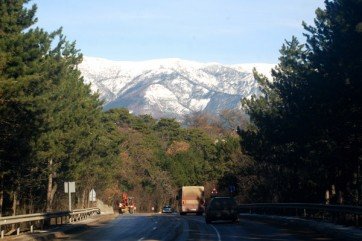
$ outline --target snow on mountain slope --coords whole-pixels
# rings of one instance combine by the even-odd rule
[[[251,71],[253,67],[265,75],[270,77],[270,71],[274,64],[255,64],[223,65],[216,63],[201,63],[173,58],[134,62],[126,61],[114,61],[91,57],[85,57],[79,68],[84,78],[85,83],[90,84],[92,91],[100,93],[100,98],[105,101],[105,109],[120,107],[125,107],[136,114],[150,114],[156,118],[164,117],[175,118],[181,120],[184,115],[196,111],[208,111],[216,114],[223,109],[240,108],[240,100],[245,97],[249,97],[254,94],[259,94],[258,84],[254,79]]]

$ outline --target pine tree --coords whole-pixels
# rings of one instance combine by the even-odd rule
[[[2,205],[4,195],[10,197],[13,203],[13,215],[16,211],[16,204],[21,182],[23,181],[24,174],[24,170],[29,167],[30,153],[32,140],[37,137],[40,126],[41,120],[39,113],[41,110],[37,108],[38,104],[43,100],[38,95],[44,91],[42,75],[38,68],[42,66],[43,62],[43,56],[46,55],[51,42],[50,37],[47,33],[39,29],[30,29],[28,28],[36,22],[35,14],[36,10],[35,6],[29,9],[24,9],[22,5],[28,1],[0,1],[0,8],[0,99],[0,128],[1,130],[0,139],[0,208]]]
[[[84,205],[86,190],[99,183],[99,188],[103,188],[97,178],[97,174],[104,177],[103,173],[112,173],[113,163],[118,154],[117,140],[113,143],[115,130],[105,117],[98,96],[91,94],[90,87],[84,84],[77,66],[82,61],[82,56],[76,48],[74,43],[68,42],[60,29],[51,33],[46,32],[38,28],[30,28],[36,21],[36,5],[27,10],[24,6],[27,1],[1,1],[0,10],[0,53],[1,57],[0,70],[0,123],[1,127],[0,160],[0,206],[4,198],[12,202],[13,215],[16,213],[18,197],[21,197],[20,203],[26,212],[52,210],[54,198],[57,192],[57,187],[64,181],[74,180],[78,181],[78,189],[83,195]]]
[[[307,31],[307,47],[309,54],[305,57],[311,64],[311,68],[316,70],[309,80],[310,85],[309,89],[313,97],[313,105],[310,106],[319,113],[318,125],[321,129],[319,145],[326,151],[320,157],[326,169],[327,188],[335,187],[341,203],[343,198],[347,203],[361,204],[360,160],[362,155],[361,142],[362,124],[360,120],[361,113],[362,73],[362,32],[360,28],[362,20],[362,1],[358,0],[345,1],[341,0],[325,1],[326,10],[317,9],[316,13],[315,26],[303,25]]]
[[[252,125],[250,129],[241,133],[243,148],[254,157],[262,168],[261,172],[266,179],[273,180],[268,188],[273,190],[268,196],[270,201],[272,195],[279,196],[278,200],[287,201],[310,201],[319,202],[323,201],[325,190],[333,187],[343,194],[348,203],[360,203],[360,184],[359,171],[361,152],[361,123],[358,117],[361,113],[361,46],[362,34],[358,27],[362,20],[362,1],[358,0],[346,1],[325,1],[326,10],[316,9],[315,27],[304,24],[308,43],[300,45],[296,38],[282,46],[279,66],[272,73],[273,79],[272,83],[260,77],[264,95],[259,99],[254,99],[245,102],[251,117]]]

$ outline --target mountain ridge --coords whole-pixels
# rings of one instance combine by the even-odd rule
[[[251,72],[253,65],[263,74],[269,77],[273,64],[248,64],[226,65],[215,63],[203,63],[175,58],[149,60],[145,61],[115,61],[92,57],[85,57],[79,67],[86,84],[90,84],[92,92],[98,92],[101,99],[105,102],[104,109],[119,107],[124,107],[136,114],[149,114],[156,118],[166,117],[181,120],[187,114],[198,111],[207,111],[216,114],[224,109],[241,109],[240,100],[245,97],[249,98],[253,95],[260,95],[259,86]]]

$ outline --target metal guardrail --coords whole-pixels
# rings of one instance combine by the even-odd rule
[[[251,210],[260,209],[298,209],[315,210],[333,212],[340,212],[353,214],[362,215],[362,206],[339,205],[314,204],[308,203],[257,203],[255,204],[245,204],[239,205],[239,210],[247,209]]]
[[[89,208],[87,209],[79,209],[71,211],[65,211],[45,213],[39,213],[23,215],[10,216],[0,217],[0,238],[4,238],[5,234],[5,230],[1,227],[7,227],[10,225],[17,225],[16,234],[19,235],[21,230],[20,229],[21,224],[29,224],[28,228],[32,233],[34,229],[34,223],[38,221],[42,221],[47,222],[50,224],[52,221],[56,224],[61,224],[70,223],[85,219],[92,215],[101,213],[99,208]]]
[[[318,217],[324,219],[322,220],[330,219],[336,222],[346,222],[353,223],[357,226],[359,226],[359,220],[362,215],[362,206],[342,205],[313,204],[311,203],[256,203],[254,204],[243,204],[238,206],[239,212],[260,213],[267,214],[280,215],[284,215],[287,213],[292,214],[295,216],[300,216],[304,218],[309,217]],[[313,213],[313,215],[310,214]]]

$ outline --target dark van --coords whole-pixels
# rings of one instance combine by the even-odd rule
[[[237,209],[237,205],[233,197],[215,197],[213,198],[212,198],[207,206],[205,214],[205,219],[206,223],[210,223],[213,221],[221,220],[224,221],[229,221],[237,223],[239,222]]]

